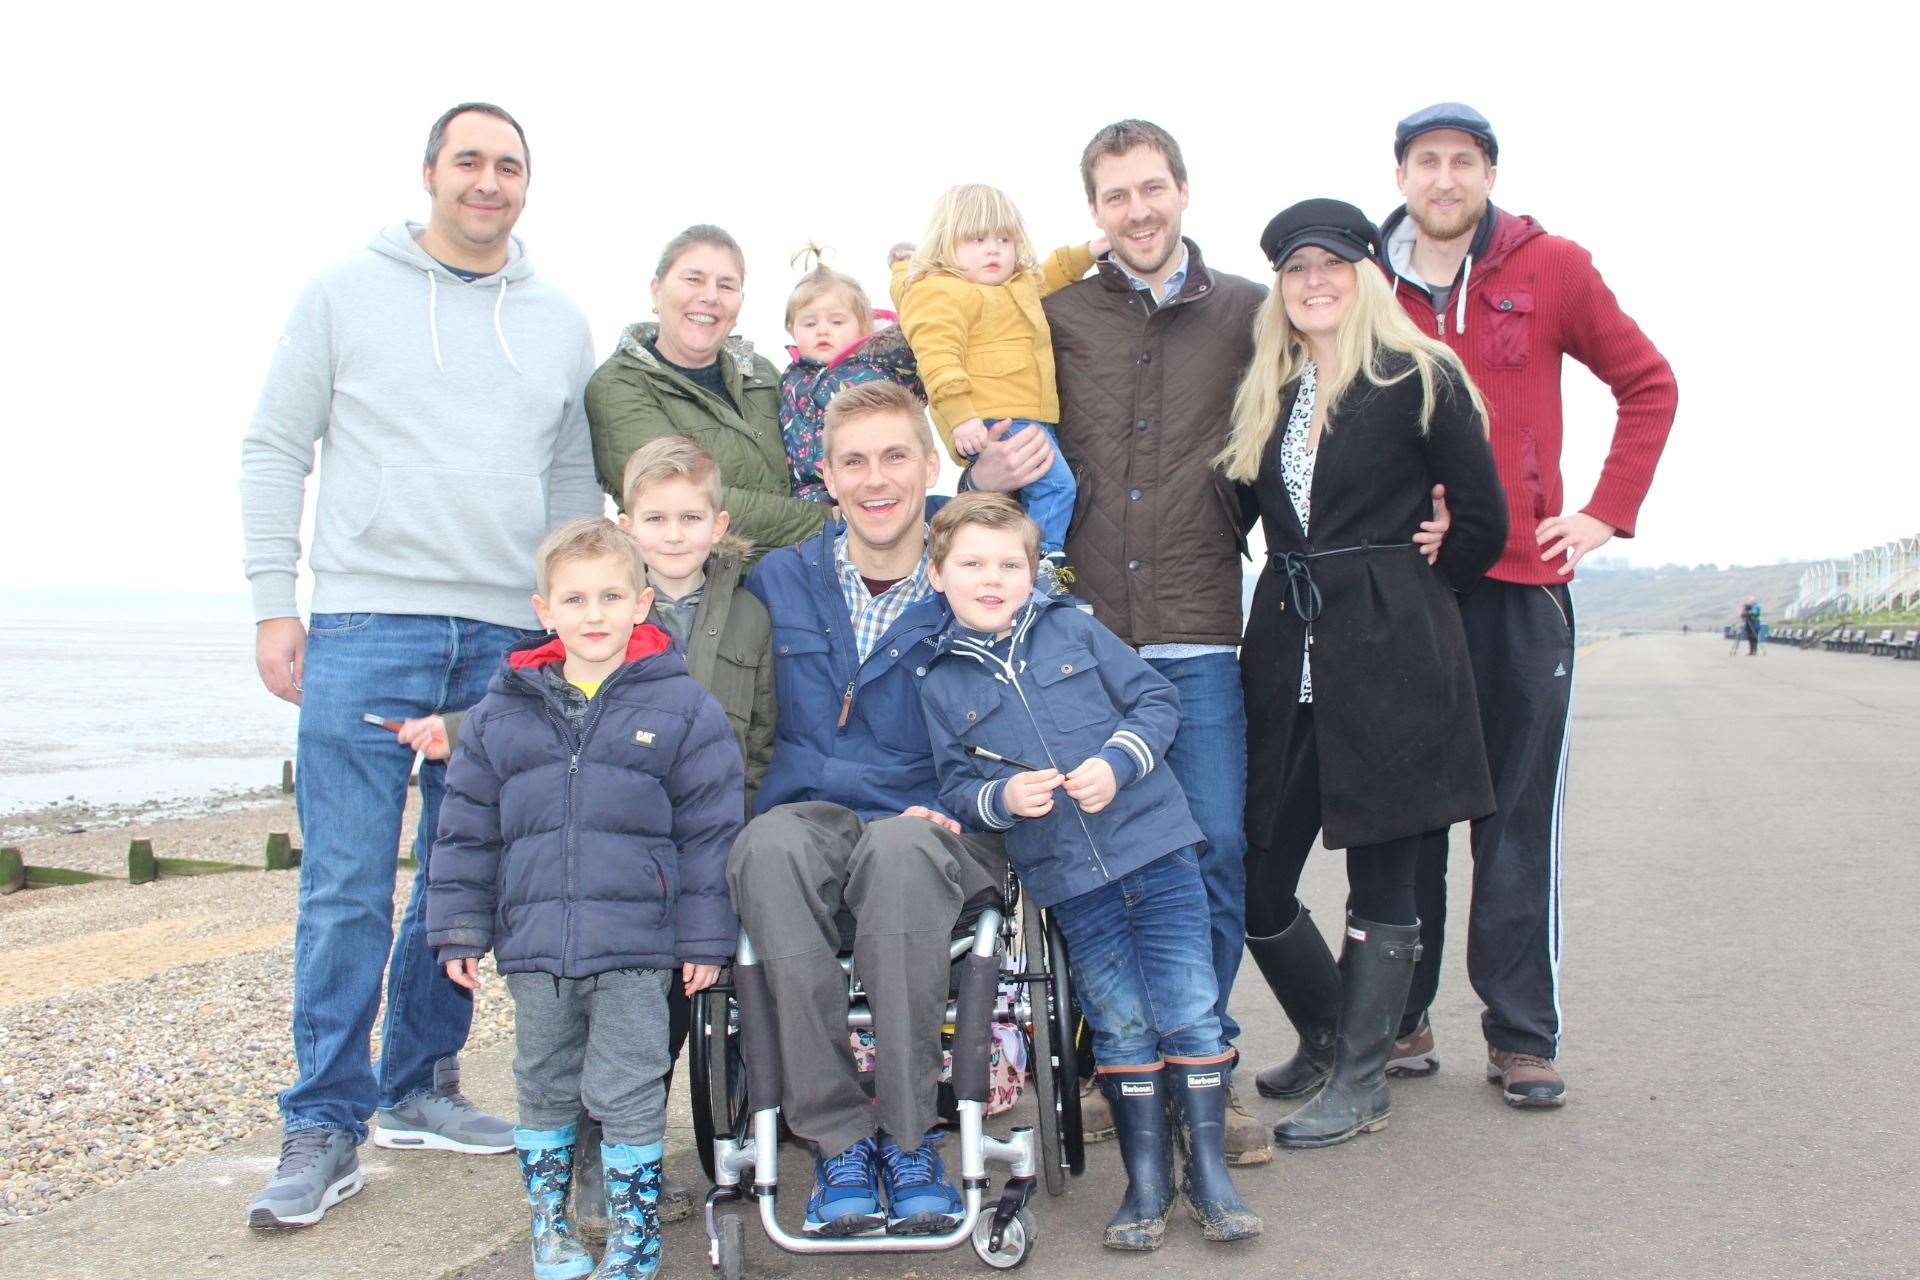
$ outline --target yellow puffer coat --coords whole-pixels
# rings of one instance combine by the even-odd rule
[[[934,420],[956,464],[965,466],[971,461],[953,449],[953,428],[970,419],[1021,418],[1055,424],[1060,414],[1050,333],[1040,299],[1080,279],[1094,263],[1085,243],[1058,248],[1043,260],[1040,279],[1021,274],[1002,285],[981,285],[944,272],[906,282],[906,261],[894,263],[891,293],[930,400]]]

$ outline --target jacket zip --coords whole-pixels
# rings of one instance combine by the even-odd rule
[[[579,740],[575,744],[571,728],[562,713],[555,709],[551,695],[536,683],[535,688],[544,708],[559,729],[570,752],[564,798],[563,882],[566,902],[562,954],[563,971],[571,960],[574,943],[574,920],[576,900],[577,829],[574,794],[579,761],[605,704],[602,697],[592,698]],[[603,683],[599,693],[603,694],[625,668],[625,663]]]
[[[1002,669],[1008,682],[1019,697],[1050,766],[1064,775],[1067,771],[1062,769],[1039,723],[1013,665],[1015,644],[1009,644],[1009,658],[1003,661],[989,650],[984,651],[971,645],[967,646],[969,653],[983,652],[983,657]],[[1095,864],[1105,880],[1111,881],[1111,876],[1085,819],[1085,815],[1069,797],[1066,802],[1072,809],[1086,839]]]

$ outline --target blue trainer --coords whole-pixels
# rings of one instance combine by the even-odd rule
[[[890,1136],[883,1138],[878,1151],[888,1199],[887,1231],[892,1234],[907,1235],[936,1234],[953,1230],[964,1219],[964,1203],[948,1179],[936,1146],[944,1135],[936,1130],[927,1134],[917,1148],[909,1153]]]
[[[858,1234],[880,1228],[884,1220],[880,1212],[875,1141],[870,1137],[859,1140],[840,1154],[815,1161],[817,1189],[809,1201],[802,1229],[809,1235],[837,1237]]]

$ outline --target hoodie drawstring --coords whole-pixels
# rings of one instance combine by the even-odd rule
[[[437,272],[429,270],[424,273],[429,281],[428,316],[432,350],[437,371],[444,372],[444,368],[437,325]],[[493,328],[499,345],[508,363],[518,374],[521,370],[507,340],[501,320],[501,310],[507,293],[508,283],[504,275],[500,279],[498,292],[492,313]]]
[[[1465,323],[1467,297],[1473,263],[1472,253],[1468,253],[1464,259],[1460,281],[1457,291],[1456,304],[1456,333],[1462,335],[1466,332]]]
[[[493,310],[493,324],[497,339],[509,365],[520,373],[520,369],[507,341],[501,322],[501,309],[507,293],[508,282],[503,274],[500,279],[498,295]]]
[[[429,270],[425,272],[429,282],[429,298],[428,315],[432,349],[437,371],[444,372],[437,327],[437,281],[435,272]]]

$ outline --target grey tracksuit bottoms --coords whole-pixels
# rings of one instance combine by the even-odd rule
[[[509,973],[504,977],[515,1004],[515,1073],[519,1125],[529,1129],[558,1130],[576,1122],[583,1109],[602,1125],[607,1143],[645,1145],[663,1140],[665,1119],[665,1075],[669,1067],[667,992],[678,971],[627,968],[580,979],[565,979],[538,972]]]

